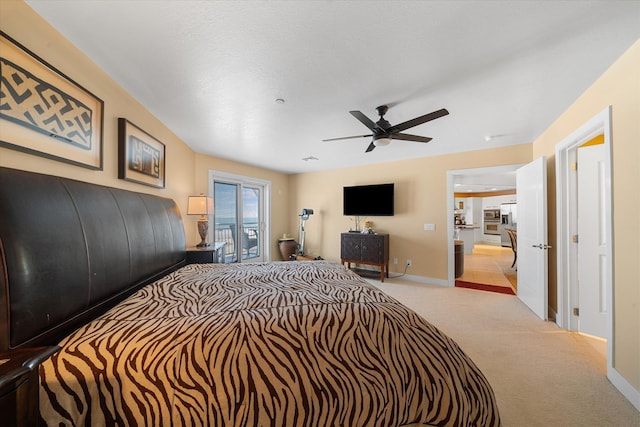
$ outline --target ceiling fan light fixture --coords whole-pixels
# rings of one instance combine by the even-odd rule
[[[382,137],[375,139],[373,142],[376,147],[379,147],[389,145],[391,141],[391,138],[385,137]]]

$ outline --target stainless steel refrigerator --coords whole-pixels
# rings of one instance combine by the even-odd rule
[[[500,211],[500,224],[501,246],[506,247],[511,247],[511,242],[507,232],[507,230],[517,230],[517,203],[502,203]]]

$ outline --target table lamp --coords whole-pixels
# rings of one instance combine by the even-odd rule
[[[211,245],[206,242],[208,231],[208,215],[214,214],[214,208],[213,199],[202,194],[199,196],[189,196],[187,212],[188,215],[202,215],[197,222],[199,234],[201,238],[201,242],[195,246],[200,247],[207,247]]]

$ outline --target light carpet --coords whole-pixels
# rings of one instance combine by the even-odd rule
[[[590,426],[640,427],[640,414],[606,379],[606,351],[597,351],[604,343],[585,336],[560,329],[553,323],[539,320],[517,297],[491,292],[428,285],[391,277],[383,283],[372,279],[368,281],[412,309],[453,338],[484,372],[494,389],[504,427],[559,426],[565,427]]]

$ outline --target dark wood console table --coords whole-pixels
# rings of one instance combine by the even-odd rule
[[[347,263],[347,267],[351,269],[351,263],[378,266],[380,269],[380,280],[384,283],[384,276],[389,277],[389,234],[384,234],[341,233],[341,260],[342,264]],[[363,271],[353,270],[360,274]]]

